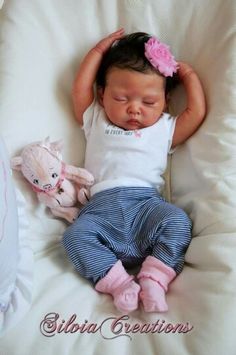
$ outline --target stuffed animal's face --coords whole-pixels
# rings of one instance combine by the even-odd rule
[[[56,186],[60,178],[62,167],[62,162],[58,158],[51,154],[49,150],[41,146],[33,146],[25,148],[22,154],[22,159],[21,170],[26,179],[33,185],[38,189],[48,191]]]

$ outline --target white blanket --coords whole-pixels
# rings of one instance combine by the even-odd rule
[[[140,310],[112,326],[109,317],[120,317],[109,296],[98,294],[89,283],[78,275],[68,261],[59,241],[66,226],[64,222],[55,218],[41,205],[20,174],[14,173],[15,183],[27,200],[27,217],[29,221],[28,240],[35,253],[35,268],[33,298],[30,310],[0,341],[0,354],[21,355],[39,355],[114,354],[203,355],[235,355],[236,349],[235,331],[236,327],[236,264],[235,260],[236,234],[235,210],[236,206],[236,148],[235,144],[236,124],[235,26],[236,20],[236,4],[234,0],[177,0],[67,0],[6,0],[1,11],[0,68],[0,130],[12,157],[29,142],[41,140],[50,134],[51,140],[64,139],[64,161],[82,167],[84,154],[84,136],[74,119],[71,97],[71,87],[79,62],[88,49],[104,36],[120,27],[124,27],[126,32],[141,31],[152,33],[171,46],[177,59],[189,62],[197,70],[205,89],[208,107],[207,118],[197,133],[175,151],[172,159],[169,190],[172,201],[186,211],[193,220],[193,239],[187,252],[185,268],[170,286],[168,297],[169,311],[165,314],[146,314]],[[173,113],[178,113],[184,102],[183,90],[179,88],[172,98]],[[44,319],[48,313],[58,313],[58,320],[49,322]],[[72,324],[79,323],[81,328],[72,328]],[[118,335],[115,339],[105,340]]]

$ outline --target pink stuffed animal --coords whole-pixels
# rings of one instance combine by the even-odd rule
[[[39,201],[43,203],[50,208],[54,216],[65,218],[68,222],[72,223],[77,217],[80,209],[75,206],[78,200],[83,204],[85,204],[89,196],[89,192],[86,187],[92,185],[94,181],[93,177],[87,170],[69,165],[65,164],[61,158],[62,143],[59,141],[50,143],[48,136],[43,142],[36,142],[28,145],[24,148],[20,156],[17,156],[11,159],[11,165],[13,169],[20,170],[24,176],[28,181],[37,195]]]

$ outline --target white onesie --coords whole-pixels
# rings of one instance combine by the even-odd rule
[[[167,163],[167,156],[170,152],[176,119],[164,112],[161,117],[154,125],[137,130],[125,130],[113,125],[108,119],[103,109],[95,99],[90,106],[85,112],[83,118],[83,128],[87,142],[85,158],[85,168],[92,173],[95,179],[95,183],[91,189],[91,195],[104,190],[120,186],[135,187],[154,187],[160,192],[164,182],[162,175],[165,171]]]

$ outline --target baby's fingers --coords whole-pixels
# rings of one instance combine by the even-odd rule
[[[180,61],[178,63],[178,75],[181,80],[182,80],[184,76],[189,74],[190,73],[194,71],[192,67],[187,63]]]
[[[110,48],[114,41],[118,40],[119,39],[123,36],[124,32],[124,29],[120,29],[112,33],[111,34],[100,41],[99,42],[96,46],[95,49],[101,53],[102,54],[104,53]]]
[[[124,28],[121,28],[116,31],[110,34],[108,37],[113,38],[117,38],[115,39],[120,38],[124,35],[125,30],[124,29]]]

